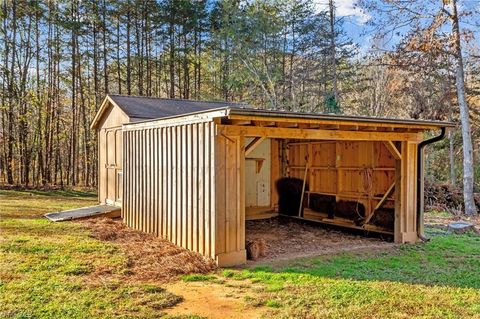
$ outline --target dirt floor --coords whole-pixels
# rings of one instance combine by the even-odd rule
[[[282,217],[276,217],[271,219],[246,221],[246,240],[253,240],[264,239],[266,246],[266,256],[258,258],[256,261],[249,261],[249,264],[254,264],[267,262],[277,260],[285,260],[299,257],[332,254],[349,251],[354,251],[388,248],[395,246],[393,243],[379,238],[374,238],[351,234],[345,231],[332,230],[318,225],[310,224]]]

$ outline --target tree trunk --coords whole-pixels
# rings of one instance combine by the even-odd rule
[[[107,25],[106,18],[107,8],[106,1],[104,0],[103,3],[102,14],[102,18],[103,40],[103,55],[104,77],[104,88],[105,94],[109,94],[109,85],[108,64],[108,58],[107,37]]]
[[[335,18],[334,13],[335,15],[335,10],[333,0],[329,0],[329,4],[330,32],[330,38],[331,52],[332,74],[332,80],[333,92],[335,99],[338,105],[338,103],[337,74],[336,61],[336,47],[335,36],[336,38],[335,29]]]
[[[454,39],[454,55],[456,75],[457,98],[460,109],[461,124],[463,144],[463,178],[465,214],[469,215],[473,215],[477,213],[473,195],[474,189],[474,177],[473,154],[473,149],[471,135],[469,112],[469,107],[466,99],[464,79],[464,69],[461,48],[460,29],[457,10],[457,0],[451,0],[452,11],[451,15],[452,25],[452,31]]]
[[[128,5],[127,11],[126,32],[127,57],[126,76],[127,94],[131,96],[131,42],[130,37],[131,13],[130,9],[131,7],[130,2],[127,2],[127,7]]]
[[[173,14],[172,12],[170,19],[172,19],[172,21],[170,21],[169,28],[169,37],[170,41],[169,56],[169,60],[170,86],[170,90],[169,97],[171,98],[175,98],[175,68],[174,64],[175,54],[174,49],[175,51],[174,25],[173,18]]]
[[[455,166],[454,149],[454,144],[452,130],[449,130],[448,134],[449,144],[449,154],[450,174],[450,182],[454,187],[456,184]],[[449,115],[448,117],[449,121],[452,121],[452,109],[453,108],[449,107]]]

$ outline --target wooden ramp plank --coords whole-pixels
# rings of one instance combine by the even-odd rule
[[[48,219],[55,222],[66,221],[77,219],[87,218],[94,217],[120,217],[121,212],[121,208],[116,206],[108,205],[99,205],[95,206],[92,206],[58,212],[54,212],[43,215]]]

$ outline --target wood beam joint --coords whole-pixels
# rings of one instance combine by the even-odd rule
[[[264,141],[266,137],[264,136],[262,137],[255,137],[245,148],[245,156],[248,156],[259,144]]]
[[[385,141],[383,142],[386,147],[393,156],[395,159],[400,160],[402,159],[402,155],[401,154],[398,150],[394,143],[391,141]]]

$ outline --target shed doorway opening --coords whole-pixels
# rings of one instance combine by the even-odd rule
[[[396,156],[397,144],[378,141],[353,141],[245,138],[245,202],[247,253],[252,242],[265,240],[265,244],[271,248],[270,254],[276,256],[283,250],[288,255],[299,249],[307,254],[332,248],[332,243],[344,240],[347,245],[355,245],[354,237],[345,234],[345,230],[351,229],[356,234],[373,232],[389,239],[393,238],[395,223],[395,210]],[[344,229],[343,236],[338,232],[331,233],[320,227],[321,224]],[[303,240],[305,245],[296,244],[291,247],[294,251],[289,252],[288,246],[292,238]],[[368,239],[358,241],[363,246]],[[312,234],[302,234],[301,229]],[[307,226],[302,221],[310,222]],[[287,238],[277,238],[283,235]]]

